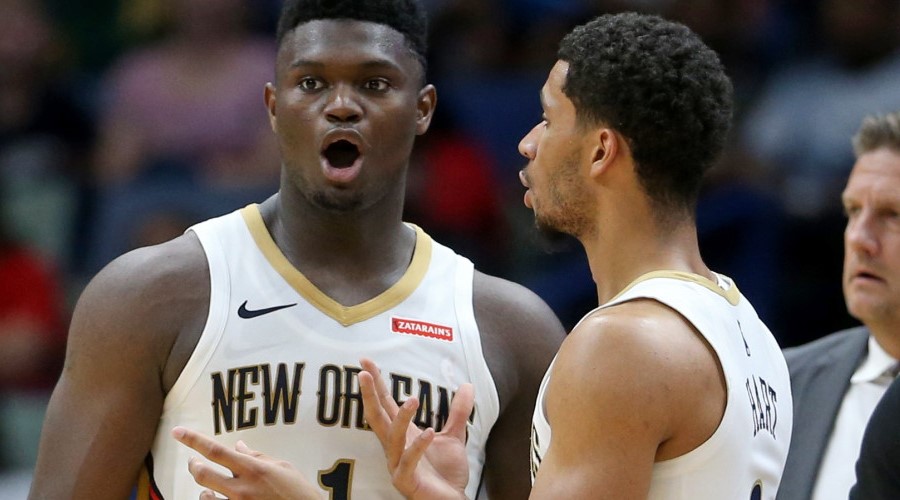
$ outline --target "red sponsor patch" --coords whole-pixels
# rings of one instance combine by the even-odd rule
[[[453,341],[453,328],[431,323],[403,318],[393,317],[391,321],[391,330],[395,333],[414,335],[448,341]]]

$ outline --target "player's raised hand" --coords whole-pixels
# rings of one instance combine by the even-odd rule
[[[290,463],[269,457],[262,453],[251,449],[240,440],[234,449],[228,448],[197,432],[181,427],[175,427],[171,432],[175,439],[198,452],[206,458],[227,468],[232,472],[232,476],[224,474],[198,458],[192,458],[188,465],[189,470],[197,483],[210,489],[201,493],[200,500],[211,500],[216,498],[214,492],[222,494],[232,500],[250,499],[265,500],[319,500],[323,498],[323,494],[309,483]]]
[[[383,446],[393,485],[409,499],[437,500],[465,498],[465,488],[468,482],[468,462],[465,448],[468,418],[474,406],[474,390],[471,384],[462,384],[452,400],[449,416],[441,432],[435,433],[433,429],[421,430],[411,422],[418,407],[417,398],[411,398],[398,407],[376,365],[370,360],[364,359],[360,361],[363,371],[358,374],[366,419]]]

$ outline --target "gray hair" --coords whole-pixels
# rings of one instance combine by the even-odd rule
[[[854,151],[857,157],[881,148],[888,148],[900,153],[900,111],[895,111],[881,115],[870,115],[865,117],[858,131],[852,140]]]

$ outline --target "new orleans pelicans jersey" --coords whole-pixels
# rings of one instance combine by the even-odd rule
[[[287,460],[334,500],[400,498],[392,486],[379,441],[365,425],[358,379],[360,356],[376,361],[397,400],[416,395],[421,403],[415,423],[440,429],[446,420],[453,392],[461,383],[472,382],[478,389],[467,444],[470,468],[468,495],[473,499],[480,482],[487,436],[499,413],[498,395],[482,354],[479,332],[474,319],[472,294],[473,266],[469,261],[434,241],[418,227],[415,251],[408,270],[397,283],[377,297],[355,306],[342,306],[320,291],[286,260],[270,236],[256,205],[193,226],[207,256],[212,283],[208,319],[196,348],[165,400],[162,416],[139,490],[151,498],[179,499],[198,498],[201,491],[187,471],[189,457],[198,455],[169,436],[175,424],[201,431],[230,447],[240,440],[269,455]]]
[[[726,407],[718,428],[705,443],[685,455],[654,464],[648,500],[712,499],[747,500],[773,499],[779,485],[790,441],[792,425],[792,405],[789,377],[785,361],[775,339],[731,280],[720,275],[718,284],[697,275],[671,271],[657,271],[642,276],[600,309],[636,299],[653,299],[675,310],[689,321],[714,349],[723,371],[727,389]],[[532,481],[551,442],[551,430],[546,418],[544,401],[546,389],[552,369],[552,364],[540,387],[532,428]]]

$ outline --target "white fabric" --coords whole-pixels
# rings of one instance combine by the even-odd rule
[[[351,498],[370,499],[400,498],[390,483],[383,452],[374,434],[364,426],[357,376],[360,356],[373,359],[402,399],[419,396],[422,419],[432,423],[447,410],[452,393],[461,383],[470,382],[477,386],[475,416],[467,444],[470,465],[469,496],[473,499],[481,478],[486,438],[499,413],[498,396],[481,350],[480,335],[474,319],[472,292],[473,267],[471,262],[431,240],[417,228],[417,252],[409,269],[430,248],[430,259],[425,260],[418,279],[401,278],[401,282],[374,299],[357,306],[345,307],[332,303],[283,258],[263,228],[256,205],[193,227],[209,260],[212,288],[210,314],[198,345],[166,399],[151,457],[152,479],[165,500],[197,498],[201,491],[187,471],[188,457],[198,455],[170,438],[170,429],[177,424],[196,429],[231,447],[239,440],[264,453],[289,461],[325,493],[349,482]],[[295,305],[246,319],[237,314],[242,305],[252,311],[283,305]],[[410,333],[425,323],[441,327],[427,334]],[[334,489],[332,499],[349,498]],[[447,329],[452,332],[452,340],[440,337]]]
[[[864,430],[875,407],[893,380],[887,373],[898,363],[878,343],[872,335],[868,342],[868,354],[863,362],[851,378],[850,385],[844,397],[818,473],[811,500],[828,500],[848,497],[850,489],[856,480],[855,469],[856,460],[859,455]]]
[[[648,298],[658,301],[679,312],[703,335],[716,352],[726,378],[727,398],[725,412],[718,428],[707,441],[687,454],[654,465],[648,500],[746,499],[773,499],[780,481],[789,446],[792,424],[792,404],[788,371],[781,351],[770,331],[759,319],[755,311],[727,277],[720,276],[718,285],[697,275],[663,271],[643,276],[600,309],[638,298]],[[543,403],[552,365],[540,388],[532,429],[532,473],[536,472],[552,438]]]

